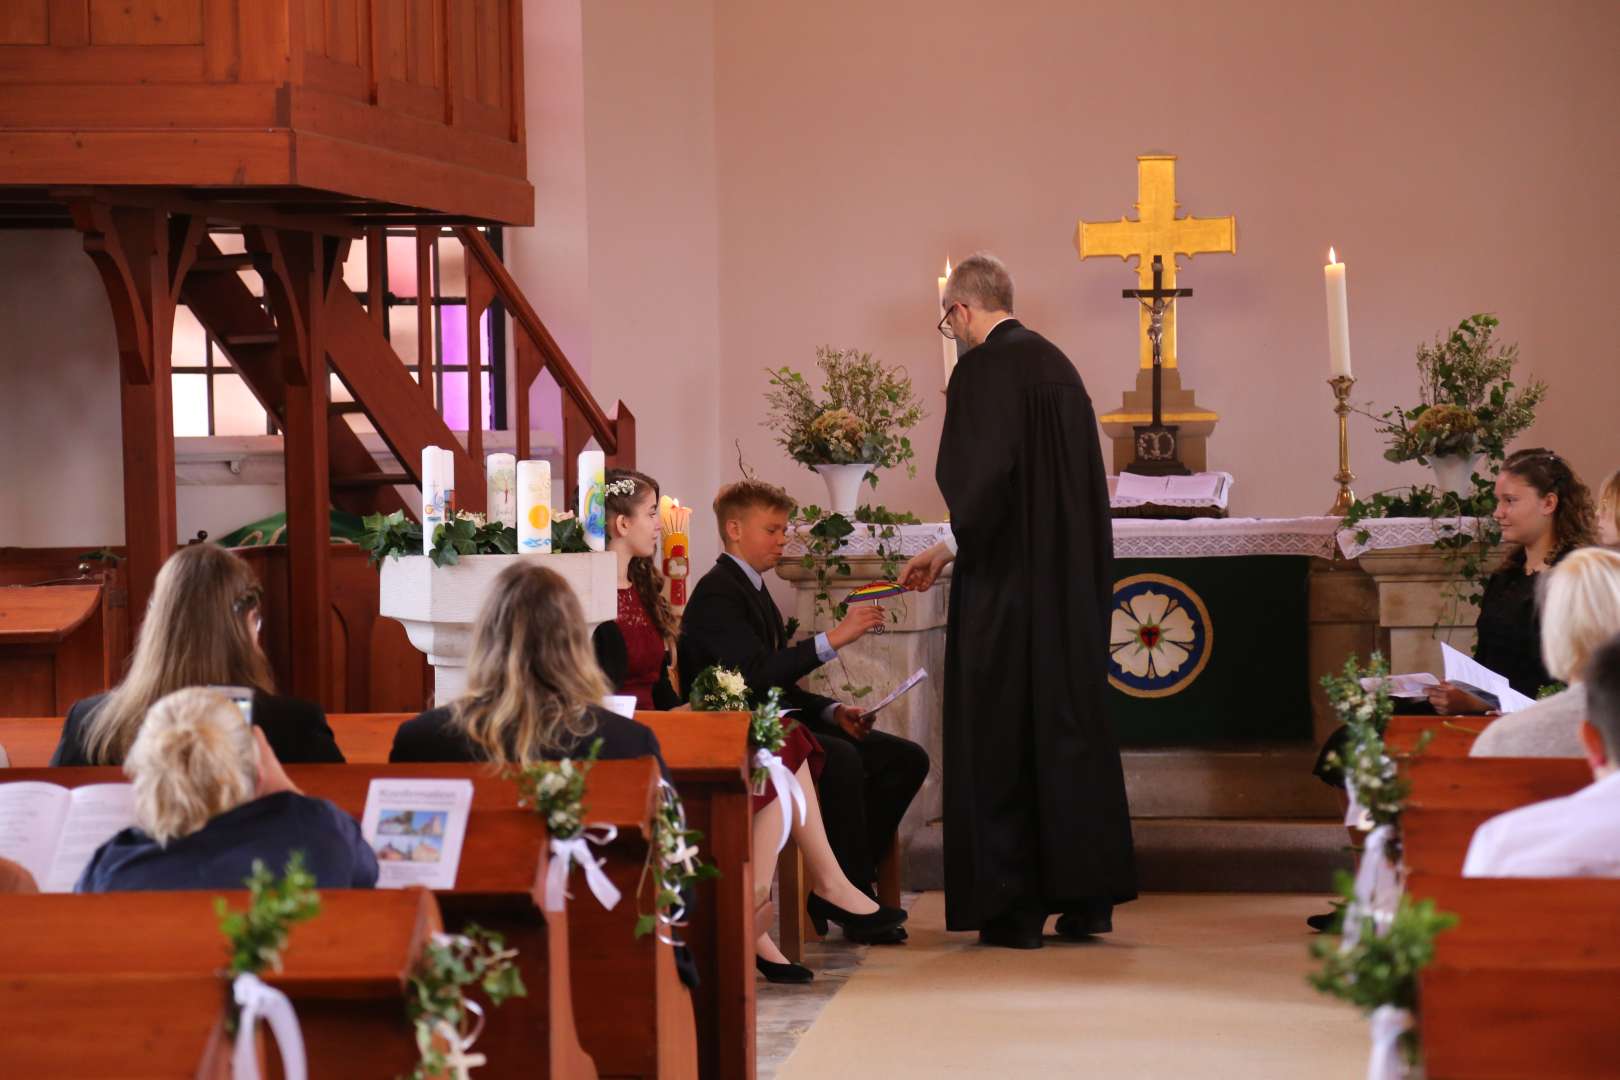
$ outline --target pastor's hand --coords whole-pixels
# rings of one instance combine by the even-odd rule
[[[908,561],[899,576],[898,583],[908,589],[921,592],[930,589],[943,571],[955,558],[948,545],[940,542]]]

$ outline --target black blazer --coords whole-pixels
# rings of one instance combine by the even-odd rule
[[[628,672],[629,662],[626,643],[616,621],[600,623],[593,633],[593,644],[598,664],[618,693],[623,693],[624,682]],[[666,649],[657,680],[652,687],[653,706],[659,710],[671,710],[683,703],[671,681],[669,656]]]
[[[799,688],[796,683],[821,665],[813,637],[789,645],[783,619],[767,589],[756,589],[744,571],[729,555],[723,555],[694,587],[683,617],[679,653],[683,680],[689,684],[702,670],[717,664],[740,672],[756,699],[775,686],[783,690],[783,707],[800,709],[799,720],[815,725],[832,700]]]
[[[255,691],[251,712],[253,725],[262,730],[279,760],[285,764],[341,763],[345,762],[320,705],[303,700]],[[92,765],[85,752],[84,737],[88,722],[108,695],[100,694],[77,701],[70,710],[49,765],[54,766]]]
[[[452,724],[449,706],[425,711],[398,727],[389,758],[390,762],[476,762],[484,760],[483,752]],[[649,727],[600,707],[592,706],[588,711],[594,722],[594,731],[565,748],[563,752],[549,757],[577,757],[588,752],[591,741],[599,737],[603,742],[599,760],[626,759],[648,756],[655,757],[666,780],[669,774],[656,736]]]

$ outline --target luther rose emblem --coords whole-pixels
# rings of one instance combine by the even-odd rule
[[[1183,582],[1162,574],[1140,574],[1116,582],[1110,626],[1109,682],[1118,690],[1133,697],[1154,698],[1174,695],[1193,683],[1207,664],[1214,639],[1208,611],[1200,597]]]

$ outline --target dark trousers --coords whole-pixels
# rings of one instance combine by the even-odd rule
[[[875,729],[857,742],[835,725],[809,724],[825,749],[825,764],[817,786],[824,826],[831,848],[847,878],[858,887],[869,892],[876,877],[876,861],[884,853],[911,802],[926,779],[929,767],[928,753],[916,743]]]

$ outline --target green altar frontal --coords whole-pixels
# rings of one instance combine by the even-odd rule
[[[1312,728],[1307,645],[1307,595],[1310,558],[1302,555],[1255,555],[1199,558],[1116,558],[1108,661],[1110,712],[1122,746],[1310,740]]]

